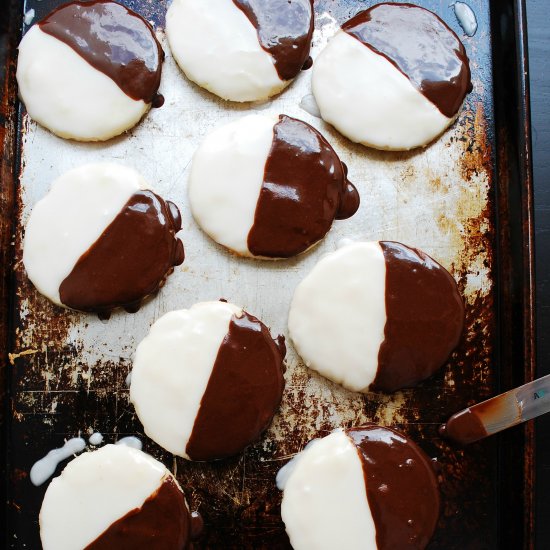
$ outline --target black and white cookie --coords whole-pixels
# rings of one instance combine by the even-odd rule
[[[156,292],[176,265],[183,263],[184,253],[182,242],[174,235],[181,229],[181,217],[177,207],[149,190],[146,182],[138,173],[128,167],[107,163],[84,165],[66,173],[55,181],[49,193],[35,205],[26,226],[23,259],[28,276],[38,290],[56,304],[80,311],[95,312],[105,315],[117,307],[123,307],[130,311],[136,311],[144,298]]]
[[[420,550],[426,547],[432,537],[438,520],[440,503],[438,483],[429,459],[417,445],[405,436],[389,428],[371,424],[361,427],[335,431],[327,437],[313,441],[278,473],[277,482],[280,489],[284,491],[281,508],[282,518],[294,550],[332,550],[339,548],[350,550]]]
[[[117,445],[107,445],[95,451],[85,453],[72,460],[58,477],[52,480],[45,494],[40,513],[40,532],[43,550],[101,550],[129,548],[137,550],[146,550],[151,548],[186,549],[191,536],[191,516],[183,493],[176,480],[164,465],[141,451],[127,446]]]
[[[287,258],[303,252],[321,240],[330,229],[334,219],[350,218],[359,208],[359,196],[356,189],[347,179],[347,170],[331,146],[316,129],[302,121],[283,115],[250,115],[221,127],[208,135],[194,155],[189,182],[189,195],[192,212],[198,224],[211,238],[239,255],[268,258]]]
[[[351,140],[377,149],[406,150],[428,144],[448,127],[454,121],[471,86],[469,61],[462,43],[455,33],[434,13],[411,4],[383,3],[361,12],[344,24],[316,60],[313,71],[313,92],[323,118]]]
[[[104,141],[134,126],[158,99],[157,93],[160,82],[164,54],[152,28],[142,17],[118,3],[106,0],[95,0],[87,2],[71,2],[56,9],[28,31],[20,43],[17,74],[20,95],[30,116],[35,120],[59,136],[82,141]]]
[[[170,312],[154,323],[149,334],[138,346],[131,375],[130,398],[148,436],[168,451],[188,459],[200,461],[218,459],[237,454],[257,439],[270,423],[279,406],[284,386],[283,361],[285,354],[284,340],[281,336],[274,342],[265,324],[238,307],[224,301],[199,303],[189,309]]]
[[[313,30],[313,13],[312,0],[174,0],[167,12],[166,30],[172,52],[177,62],[188,78],[200,86],[224,99],[239,102],[267,99],[283,90],[298,74],[302,68],[308,68],[311,62],[309,54]]]
[[[464,326],[464,304],[454,279],[442,266],[424,253],[395,242],[381,241],[377,242],[358,242],[349,244],[322,258],[296,289],[291,305],[288,325],[291,339],[306,365],[328,378],[353,391],[379,390],[389,392],[415,385],[430,376],[442,366],[459,342]]]

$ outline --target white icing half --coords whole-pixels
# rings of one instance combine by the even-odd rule
[[[266,99],[282,90],[290,82],[281,80],[277,73],[272,56],[261,47],[256,29],[244,13],[230,0],[174,0],[167,12],[166,21],[167,35],[172,52],[177,62],[188,78],[202,87],[224,99],[241,102]]]
[[[242,315],[242,309],[234,305],[222,302],[204,302],[196,304],[189,309],[167,313],[153,324],[148,335],[138,346],[133,366],[130,398],[147,435],[171,453],[187,458],[186,449],[220,346],[228,331],[232,315]]]
[[[279,470],[276,476],[276,485],[279,490],[282,491],[285,489],[287,481],[292,474],[297,464],[304,453],[310,447],[318,442],[322,438],[316,438],[309,441],[306,445],[302,450],[302,451],[294,455],[294,457],[284,466]]]
[[[323,119],[351,140],[374,148],[390,150],[406,150],[426,145],[446,129],[454,120],[445,116],[391,63],[384,57],[374,52],[355,38],[340,30],[329,42],[313,65],[312,88]]]
[[[23,261],[29,278],[40,292],[60,306],[59,286],[70,273],[83,253],[87,251],[119,213],[132,195],[140,189],[148,187],[145,180],[133,169],[115,164],[107,163],[85,165],[65,173],[54,182],[49,193],[37,203],[32,212],[26,227],[23,255]]]
[[[292,299],[288,324],[290,336],[296,348],[306,365],[328,378],[353,391],[367,391],[377,374],[379,349],[384,339],[384,330],[386,321],[385,298],[385,287],[386,267],[383,252],[378,242],[359,242],[347,245],[322,258],[298,286]]]
[[[30,471],[30,479],[34,486],[39,486],[46,482],[54,473],[60,462],[68,458],[72,455],[82,452],[86,446],[86,441],[79,437],[67,440],[63,447],[51,450],[48,454],[33,465]],[[92,442],[90,437],[90,444]]]
[[[42,31],[36,24],[29,30],[20,43],[17,71],[17,78],[20,95],[30,116],[35,120],[59,136],[84,141],[103,141],[115,136],[134,126],[149,109],[150,105],[141,100],[134,100],[123,92],[113,80],[93,67],[69,46],[56,38]]]
[[[292,467],[285,481],[281,510],[281,515],[294,550],[332,550],[340,548],[347,550],[376,550],[376,530],[368,502],[362,464],[356,447],[343,431],[337,431],[324,438],[315,441],[293,459]]]
[[[69,463],[60,476],[52,481],[46,492],[40,513],[40,530],[43,550],[81,550],[98,538],[105,530],[132,510],[140,507],[160,486],[166,476],[170,474],[164,465],[141,451],[124,446],[107,445],[101,449],[81,455]]]
[[[279,121],[276,115],[250,115],[218,128],[206,137],[194,155],[189,180],[189,199],[194,218],[204,231],[217,242],[241,255],[252,256],[247,243],[248,235],[253,225],[257,203],[262,187],[266,162],[273,142],[273,127]]]

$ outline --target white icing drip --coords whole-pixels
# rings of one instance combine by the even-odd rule
[[[131,384],[132,374],[132,372],[130,371],[127,376],[125,380],[125,384],[127,388],[130,388]]]
[[[96,432],[91,435],[88,440],[90,444],[96,446],[100,445],[103,441],[103,439],[104,439],[102,434]]]
[[[279,78],[271,55],[261,47],[256,30],[245,14],[230,0],[174,0],[167,12],[166,21],[166,30],[171,49],[176,60],[189,79],[224,99],[241,102],[265,99],[281,91],[289,83]]]
[[[35,10],[33,9],[31,9],[27,11],[24,16],[24,21],[25,25],[30,25],[32,22],[35,16]]]
[[[63,447],[51,450],[46,456],[35,463],[32,467],[30,473],[30,480],[35,486],[39,486],[46,482],[54,473],[60,463],[71,456],[81,452],[86,448],[86,441],[79,437],[67,440]]]
[[[23,38],[19,46],[17,73],[19,92],[29,114],[35,120],[61,137],[85,141],[106,140],[121,133],[135,125],[147,111],[150,105],[141,100],[137,101],[125,94],[111,78],[94,68],[69,46],[56,38],[42,31],[38,25],[34,25]]]
[[[115,444],[116,445],[124,446],[139,450],[142,450],[143,445],[140,439],[134,436],[128,436],[118,440]]]
[[[301,101],[299,105],[302,109],[313,116],[318,117],[316,118],[321,118],[321,114],[315,98],[313,94],[309,94],[304,96]]]
[[[312,76],[312,89],[323,119],[353,141],[379,149],[396,150],[406,150],[428,144],[451,124],[454,120],[445,116],[386,58],[374,52],[355,38],[340,30],[331,40],[315,61]]]
[[[464,2],[456,1],[453,6],[455,14],[459,23],[467,36],[472,36],[476,33],[478,26],[477,20],[474,12],[470,6]]]
[[[189,182],[189,199],[194,218],[201,227],[212,239],[241,255],[251,256],[248,246],[248,235],[253,225],[258,200],[262,186],[266,163],[273,141],[273,128],[278,120],[278,116],[257,114],[244,117],[219,128],[207,136],[194,155]]]
[[[316,440],[305,448],[291,463],[288,470],[281,475],[280,481],[284,488],[281,510],[281,515],[294,550],[332,550],[336,548],[343,548],[347,550],[376,550],[376,530],[367,497],[362,463],[355,445],[343,431],[337,431],[324,438]]]

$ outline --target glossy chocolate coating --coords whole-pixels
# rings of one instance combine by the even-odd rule
[[[439,109],[441,113],[449,118],[453,118],[460,108],[466,95],[472,88],[469,61],[463,45],[455,33],[435,14],[423,8],[410,4],[390,3],[382,3],[359,13],[342,26],[343,30],[377,53],[381,54],[403,73],[419,91]]]
[[[244,311],[242,317],[233,316],[229,326],[229,330],[219,349],[212,372],[195,421],[192,433],[186,448],[188,456],[194,460],[211,460],[227,457],[239,453],[248,445],[256,440],[269,425],[280,404],[284,387],[283,362],[286,351],[282,337],[276,342],[272,339],[266,325]]]
[[[171,476],[167,476],[157,491],[146,500],[141,508],[134,509],[114,523],[93,542],[87,546],[85,550],[137,550],[141,549],[168,550],[183,550],[187,548],[191,537],[191,517],[183,494]]]
[[[272,56],[276,70],[281,80],[292,80],[307,63],[309,54],[314,27],[314,22],[312,0],[233,0],[236,6],[242,10],[257,30],[260,45]]]
[[[141,16],[121,5],[107,0],[96,0],[89,2],[72,2],[59,7],[39,22],[40,29],[68,45],[92,66],[112,79],[124,93],[133,99],[152,103],[159,87],[164,54],[152,28]]]
[[[386,309],[385,339],[380,347],[378,359],[378,371],[371,388],[389,392],[412,386],[429,377],[443,365],[460,340],[464,324],[464,304],[455,281],[445,268],[424,253],[396,242],[380,241],[386,267],[386,289],[385,293]]]
[[[123,307],[130,311],[136,311],[145,297],[158,291],[173,268],[184,261],[184,252],[182,242],[174,236],[181,228],[181,219],[178,208],[169,201],[165,201],[151,191],[145,190],[134,193],[121,211],[92,246],[80,258],[71,272],[60,285],[60,296],[62,304],[77,310],[107,314],[114,308]]]
[[[354,186],[347,180],[346,170],[334,150],[319,132],[305,122],[280,114],[279,121],[274,127],[274,138],[265,168],[264,179],[256,208],[254,223],[248,235],[248,249],[256,256],[287,258],[301,253],[324,237],[331,227],[333,220],[351,217],[359,208],[359,196]]]
[[[468,408],[452,416],[444,425],[440,426],[439,431],[440,435],[459,444],[464,445],[480,440],[489,435],[477,414]]]
[[[346,430],[347,434],[356,445],[362,462],[368,500],[376,530],[377,550],[419,550],[425,548],[433,535],[439,517],[440,501],[438,483],[429,459],[417,445],[403,435],[391,429],[372,424]]]

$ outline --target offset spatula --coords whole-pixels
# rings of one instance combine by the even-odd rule
[[[548,375],[456,413],[438,429],[441,435],[463,445],[469,444],[541,415],[550,411],[550,375]]]

